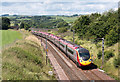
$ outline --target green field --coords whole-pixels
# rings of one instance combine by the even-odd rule
[[[11,43],[15,41],[15,40],[22,39],[22,34],[20,32],[12,30],[1,30],[2,34],[2,44],[0,44],[0,46],[4,46]]]
[[[68,23],[73,22],[79,18],[77,17],[70,17],[58,16],[52,16],[55,17],[58,19],[62,19]]]

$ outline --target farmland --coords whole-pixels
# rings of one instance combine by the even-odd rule
[[[15,41],[15,40],[22,39],[22,34],[20,32],[12,30],[1,30],[2,34],[2,44],[0,46],[4,46],[11,43]]]
[[[73,22],[78,19],[78,16],[72,17],[60,16],[52,16],[55,17],[57,19],[62,19],[68,23]]]

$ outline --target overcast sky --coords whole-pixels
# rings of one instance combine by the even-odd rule
[[[118,6],[118,1],[120,0],[2,0],[0,6],[0,14],[9,14],[14,15],[12,14],[23,15],[65,15],[82,14],[88,14],[97,12],[102,13],[111,9],[116,10],[117,10]]]

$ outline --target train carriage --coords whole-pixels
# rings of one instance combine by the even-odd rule
[[[48,40],[50,40],[50,33],[48,33]]]
[[[56,36],[54,36],[55,40],[55,43],[54,44],[59,47],[60,45],[60,37]]]
[[[39,32],[39,36],[42,36],[42,34],[43,33]]]
[[[66,46],[65,44],[60,41],[60,46],[59,46],[62,51],[65,52]]]
[[[39,32],[39,34],[35,31],[33,31],[31,32],[35,34],[43,37],[50,40],[52,42],[64,52],[65,52],[67,56],[75,62],[77,66],[87,66],[91,64],[92,62],[92,60],[88,50],[84,48],[82,48],[82,47],[70,42],[71,41],[68,41],[59,37],[52,34],[47,33],[43,32]]]

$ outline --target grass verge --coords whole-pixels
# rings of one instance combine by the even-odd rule
[[[31,35],[22,40],[16,41],[12,46],[8,48],[3,50],[2,53],[2,79],[5,80],[54,80],[56,79],[54,73],[53,75],[49,75],[48,71],[53,71],[53,69],[50,64],[50,61],[46,66],[45,57],[45,53],[42,47],[40,46],[39,41],[35,36]]]

